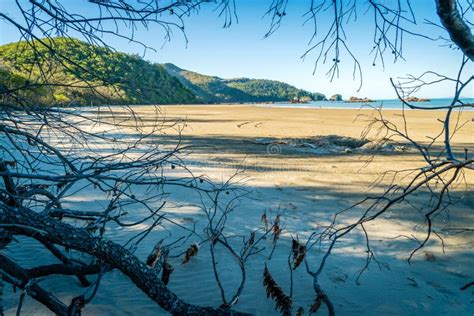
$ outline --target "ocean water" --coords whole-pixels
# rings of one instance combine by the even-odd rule
[[[361,109],[373,107],[378,107],[382,106],[385,109],[400,109],[403,107],[403,103],[397,99],[387,99],[385,100],[375,100],[375,102],[367,103],[352,103],[328,101],[313,101],[309,103],[299,104],[280,102],[269,104],[264,104],[258,105],[265,107],[277,107],[300,108],[318,108],[351,109]],[[414,102],[413,105],[426,108],[442,106],[448,106],[452,100],[447,98],[441,98],[439,99],[431,99],[431,101],[425,102]],[[464,98],[461,100],[465,103],[474,103],[474,98]],[[470,111],[474,110],[473,106],[464,108]],[[407,110],[408,107],[404,106]]]

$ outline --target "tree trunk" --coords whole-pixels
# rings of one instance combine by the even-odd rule
[[[474,38],[468,25],[464,21],[457,8],[456,0],[436,0],[437,9],[437,13],[443,25],[448,32],[452,41],[462,50],[467,57],[474,61]]]
[[[246,314],[220,308],[204,307],[188,304],[179,298],[165,286],[155,271],[149,268],[134,255],[122,246],[102,237],[96,237],[84,230],[53,219],[25,208],[15,208],[1,205],[0,222],[7,225],[14,231],[34,238],[37,237],[52,243],[87,253],[101,259],[112,267],[121,271],[140,289],[160,306],[174,315],[244,315]]]

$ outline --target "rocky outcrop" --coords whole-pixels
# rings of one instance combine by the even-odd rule
[[[302,103],[308,103],[313,100],[311,98],[307,96],[302,96],[304,97],[296,97],[290,100],[289,99],[289,103],[293,104]]]
[[[402,99],[406,102],[427,102],[431,101],[430,99],[426,98],[420,98],[413,96],[412,96]]]
[[[330,101],[343,101],[342,96],[341,94],[335,94],[331,96],[329,100]]]
[[[345,102],[354,103],[362,103],[375,102],[375,101],[366,97],[364,98],[360,98],[352,96],[351,96],[348,101]]]

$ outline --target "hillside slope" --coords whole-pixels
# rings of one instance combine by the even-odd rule
[[[43,40],[46,44],[54,49],[57,53],[53,53],[48,48],[36,41],[30,43],[20,42],[0,46],[0,90],[7,91],[14,91],[10,98],[2,102],[17,102],[25,100],[31,103],[43,105],[79,105],[102,104],[157,104],[194,103],[198,102],[194,94],[166,71],[159,65],[148,62],[137,56],[116,52],[109,49],[88,44],[75,39],[63,38],[57,38],[50,40]],[[27,89],[15,90],[22,87]]]
[[[18,42],[0,46],[0,103],[22,103],[40,105],[87,105],[110,104],[170,104],[263,102],[286,101],[298,98],[304,98],[310,100],[320,100],[325,98],[323,94],[309,92],[279,81],[246,78],[228,79],[205,75],[183,69],[171,64],[154,64],[144,60],[138,56],[117,52],[110,49],[89,44],[75,39],[58,37],[53,39],[42,39],[43,45],[39,41],[25,42]]]
[[[325,95],[318,93],[314,93],[300,89],[288,84],[281,82],[272,80],[243,78],[231,79],[225,79],[218,77],[205,75],[180,68],[173,64],[168,63],[162,65],[169,73],[177,78],[188,88],[195,93],[202,102],[209,103],[242,102],[256,102],[287,101],[296,98],[307,98],[313,100],[320,100],[325,99]]]

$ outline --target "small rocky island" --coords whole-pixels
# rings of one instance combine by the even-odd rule
[[[362,103],[375,102],[375,101],[366,97],[364,98],[360,98],[352,96],[349,98],[350,99],[344,102],[353,103]]]
[[[293,99],[289,100],[289,103],[293,104],[304,103],[302,104],[308,103],[313,100],[312,99],[312,98],[308,96],[303,96],[301,97],[294,97]]]
[[[431,101],[430,99],[426,98],[420,98],[413,96],[409,96],[411,97],[407,97],[403,99],[403,101],[408,102],[427,102]]]
[[[340,94],[335,94],[331,96],[329,100],[330,101],[343,101],[342,95]]]

